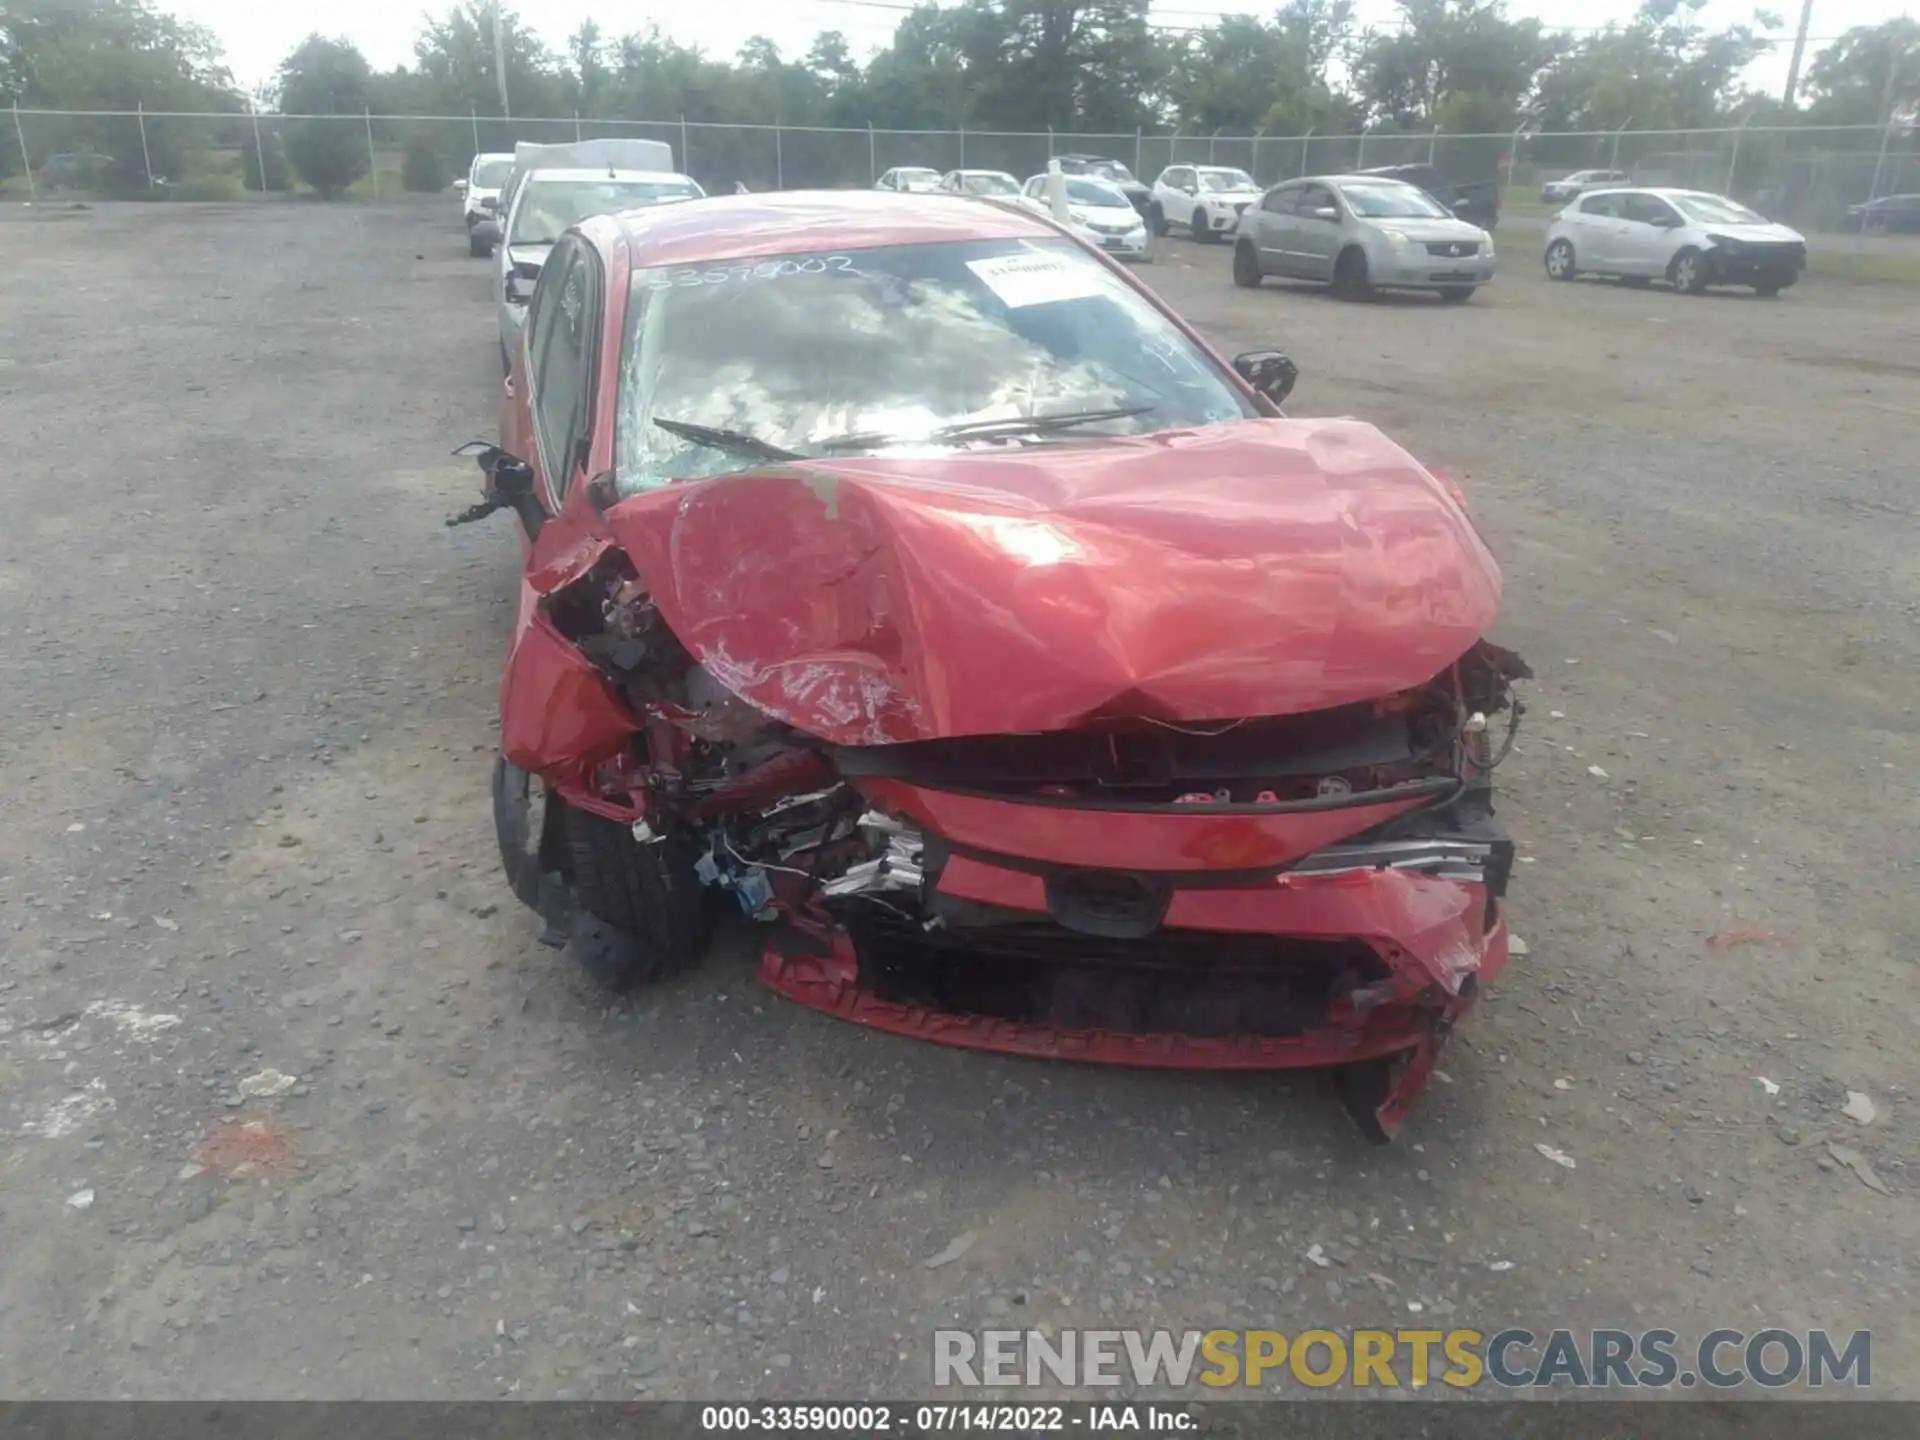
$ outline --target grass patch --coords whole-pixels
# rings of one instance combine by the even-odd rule
[[[1827,249],[1810,249],[1807,260],[1807,274],[1814,276],[1864,283],[1920,285],[1920,248],[1912,253],[1888,253]]]

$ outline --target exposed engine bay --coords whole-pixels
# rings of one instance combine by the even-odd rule
[[[591,745],[557,765],[548,713],[538,747],[516,732],[511,704],[496,805],[515,891],[572,934],[606,978],[627,983],[692,961],[715,902],[773,927],[760,974],[781,994],[877,1027],[1012,1053],[1166,1066],[1333,1066],[1347,1108],[1373,1139],[1391,1138],[1451,1026],[1506,957],[1501,911],[1513,850],[1493,814],[1491,776],[1511,747],[1523,709],[1512,684],[1529,673],[1517,656],[1481,640],[1425,682],[1376,699],[1298,714],[1189,722],[1137,714],[1094,717],[1071,729],[860,745],[833,744],[751,705],[688,652],[623,551],[607,547],[592,566],[545,597],[533,629],[547,666],[587,665],[569,684],[602,688],[616,743]]]

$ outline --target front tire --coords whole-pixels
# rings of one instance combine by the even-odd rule
[[[567,805],[562,816],[565,855],[576,908],[601,926],[586,925],[588,932],[609,927],[622,943],[576,944],[576,954],[596,979],[618,991],[657,981],[697,963],[708,939],[711,914],[705,891],[694,871],[699,849],[692,831],[676,826],[649,844],[636,841],[627,825]]]
[[[1156,237],[1166,237],[1170,228],[1163,209],[1158,201],[1150,203],[1147,212],[1147,222],[1150,233]]]
[[[469,235],[469,252],[471,258],[487,258],[491,256],[493,247],[484,237],[470,230]]]
[[[1359,302],[1370,298],[1371,290],[1367,258],[1364,252],[1356,247],[1345,250],[1337,259],[1332,288],[1335,295],[1351,302]]]
[[[1563,238],[1555,240],[1545,251],[1545,268],[1550,279],[1557,281],[1572,281],[1576,276],[1575,254],[1571,242]]]
[[[1188,225],[1192,238],[1198,243],[1205,244],[1212,243],[1215,238],[1207,220],[1204,207],[1196,206],[1191,214]]]
[[[1242,288],[1257,289],[1262,285],[1262,276],[1255,247],[1249,242],[1240,242],[1235,245],[1232,270],[1234,283]]]
[[[1708,281],[1708,268],[1704,257],[1699,250],[1690,247],[1679,252],[1670,264],[1668,271],[1668,278],[1674,289],[1682,294],[1697,295],[1706,292]]]

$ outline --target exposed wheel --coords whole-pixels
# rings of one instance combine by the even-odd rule
[[[514,896],[530,908],[540,909],[542,875],[560,871],[565,865],[557,823],[562,803],[552,797],[543,781],[498,756],[492,781],[492,803],[502,867]]]
[[[1707,288],[1708,270],[1704,257],[1699,250],[1690,247],[1678,253],[1669,266],[1668,278],[1674,289],[1684,294],[1695,295],[1704,293]]]
[[[1549,245],[1545,253],[1545,267],[1549,278],[1558,281],[1570,281],[1576,277],[1575,254],[1571,242],[1563,238],[1556,240]]]
[[[1334,1070],[1332,1078],[1336,1092],[1343,1108],[1364,1137],[1373,1145],[1387,1145],[1393,1138],[1381,1124],[1377,1112],[1391,1089],[1397,1066],[1396,1059],[1388,1058],[1343,1065]]]
[[[1367,259],[1365,253],[1357,247],[1351,247],[1341,253],[1336,262],[1333,284],[1333,293],[1349,301],[1361,301],[1367,299],[1371,293]]]
[[[711,916],[706,893],[694,871],[699,849],[691,831],[676,827],[651,843],[636,842],[627,825],[565,805],[561,821],[568,875],[577,909],[618,934],[608,938],[591,925],[576,927],[576,943],[573,948],[587,969],[611,988],[623,989],[658,980],[696,963],[707,941]]]
[[[1199,243],[1212,243],[1215,237],[1208,223],[1204,207],[1196,205],[1189,219],[1188,226],[1193,239]]]
[[[469,235],[469,248],[470,256],[474,258],[488,258],[492,253],[492,245],[482,235],[470,230]]]
[[[1446,287],[1439,292],[1443,303],[1456,304],[1467,302],[1473,295],[1477,287],[1469,286]]]
[[[1235,245],[1232,270],[1234,283],[1244,288],[1260,288],[1262,277],[1255,248],[1250,242],[1241,241]]]
[[[1149,204],[1146,214],[1147,224],[1151,234],[1158,238],[1166,236],[1170,228],[1163,209],[1157,200]]]

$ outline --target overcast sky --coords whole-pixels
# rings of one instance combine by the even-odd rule
[[[796,59],[820,30],[838,29],[860,55],[885,46],[908,0],[708,0],[698,4],[644,0],[613,6],[585,0],[507,0],[555,49],[589,15],[611,36],[656,25],[675,41],[697,46],[718,57],[730,57],[750,36],[765,35]],[[220,37],[236,79],[251,89],[269,80],[283,55],[313,31],[352,40],[380,70],[413,60],[413,41],[425,12],[443,13],[452,2],[415,5],[405,0],[285,0],[275,6],[258,0],[161,0],[163,7],[208,26]],[[1814,0],[1809,51],[1817,40],[1910,11],[1914,0]],[[1594,27],[1631,16],[1638,0],[1583,0],[1579,4],[1508,0],[1511,14],[1537,17],[1553,27]],[[1200,27],[1222,13],[1271,13],[1279,0],[1154,0],[1154,20],[1168,27]],[[1780,0],[1783,41],[1752,73],[1753,83],[1775,90],[1783,83],[1797,11],[1791,0]],[[1708,23],[1734,23],[1752,14],[1755,6],[1738,0],[1710,0],[1703,13]],[[1397,12],[1391,0],[1357,0],[1362,22],[1389,23]]]

